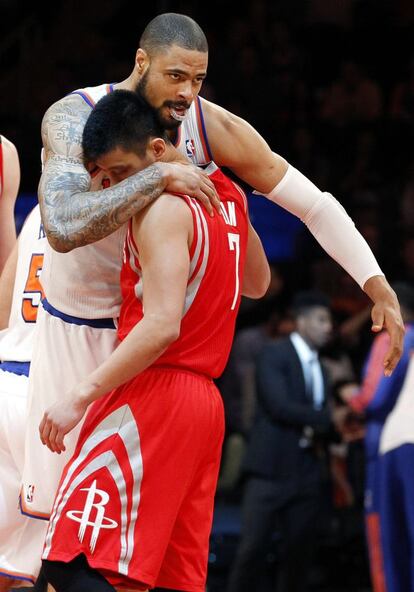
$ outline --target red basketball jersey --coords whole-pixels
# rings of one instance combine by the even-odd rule
[[[236,318],[240,302],[248,232],[247,199],[241,188],[228,178],[212,163],[208,170],[221,200],[222,215],[209,216],[197,200],[183,196],[193,216],[194,236],[190,251],[190,268],[180,332],[180,336],[153,365],[155,366],[171,366],[188,369],[215,378],[222,373],[227,362],[234,334]],[[123,299],[119,324],[119,335],[122,340],[143,317],[142,294],[142,277],[138,250],[134,242],[130,224],[125,245],[123,266],[121,273],[121,284]]]

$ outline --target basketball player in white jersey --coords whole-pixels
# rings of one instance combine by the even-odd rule
[[[18,153],[14,144],[4,136],[0,136],[0,274],[8,257],[12,250],[16,240],[16,233],[14,215],[14,208],[20,182],[20,170]]]
[[[26,424],[27,389],[29,368],[32,357],[33,337],[37,312],[41,297],[41,286],[39,280],[39,275],[42,268],[44,248],[46,240],[40,218],[39,206],[35,206],[26,219],[14,249],[8,259],[0,279],[0,299],[4,305],[0,319],[0,412],[0,592],[7,590],[13,585],[29,585],[36,579],[40,566],[39,553],[46,530],[46,522],[30,520],[19,512],[18,499],[23,466],[24,448],[24,435]]]
[[[384,361],[384,371],[391,373],[401,354],[403,325],[396,296],[385,279],[371,251],[343,209],[330,194],[322,192],[284,159],[273,152],[265,141],[247,122],[205,99],[199,99],[198,95],[207,72],[208,46],[204,33],[194,20],[184,15],[167,13],[155,17],[147,26],[142,36],[131,75],[114,87],[138,91],[156,108],[163,123],[175,137],[180,150],[195,164],[213,160],[220,166],[228,168],[247,184],[301,218],[321,245],[359,284],[373,301],[373,330],[378,331],[385,327],[391,335],[391,344]],[[52,246],[59,251],[66,251],[100,240],[116,230],[138,209],[136,202],[137,188],[144,186],[134,177],[109,191],[91,192],[89,176],[82,165],[80,146],[83,127],[92,106],[77,93],[56,102],[46,113],[42,125],[42,133],[47,162],[40,186],[40,200],[47,236]],[[154,199],[165,179],[158,167],[149,167],[144,174],[153,181],[151,188],[144,190],[146,203]]]
[[[66,442],[66,453],[60,458],[41,446],[36,430],[45,409],[91,371],[116,344],[114,327],[120,304],[119,275],[125,222],[166,188],[165,170],[157,163],[113,186],[101,189],[102,179],[98,170],[90,173],[83,167],[81,149],[82,130],[95,102],[112,88],[109,84],[75,92],[52,105],[46,113],[42,125],[45,165],[39,187],[39,197],[46,234],[53,249],[47,249],[42,280],[47,301],[38,321],[40,354],[32,365],[29,394],[30,418],[27,439],[22,504],[27,514],[48,517],[61,468],[73,450],[76,430]],[[230,168],[243,181],[301,218],[325,250],[343,266],[373,300],[373,330],[378,331],[385,327],[391,335],[391,345],[384,361],[384,372],[391,373],[401,353],[403,326],[397,300],[368,246],[343,209],[330,194],[323,193],[281,157],[273,153],[261,136],[246,122],[198,96],[207,69],[208,49],[204,33],[192,19],[183,15],[169,13],[157,16],[144,30],[131,76],[114,86],[118,89],[137,90],[158,110],[160,118],[184,156],[194,163],[201,164],[214,159],[218,165]],[[213,198],[212,189],[204,182],[195,193],[178,182],[167,190]]]

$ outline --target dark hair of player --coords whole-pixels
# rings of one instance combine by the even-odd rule
[[[161,52],[173,45],[176,45],[182,48],[202,52],[208,52],[208,43],[205,34],[197,23],[191,18],[185,15],[176,13],[165,13],[159,15],[150,21],[143,33],[140,40],[140,47],[150,55]]]
[[[85,166],[94,162],[101,157],[116,148],[121,148],[126,151],[132,151],[141,157],[144,156],[149,139],[159,137],[169,141],[165,130],[160,124],[156,111],[140,96],[132,91],[122,90],[116,90],[100,99],[88,118],[84,128],[82,140],[83,158]]]

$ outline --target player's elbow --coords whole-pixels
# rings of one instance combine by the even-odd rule
[[[164,327],[161,336],[163,346],[166,348],[177,340],[180,334],[180,330],[179,326],[173,325],[170,326]]]
[[[271,279],[270,267],[266,265],[263,269],[255,273],[249,274],[246,278],[246,275],[243,282],[243,296],[254,299],[259,299],[263,297],[268,291]]]
[[[70,233],[66,230],[64,222],[57,218],[53,221],[47,219],[45,215],[43,218],[43,228],[48,242],[52,249],[60,253],[66,253],[72,251],[74,248],[88,244],[85,242],[80,243],[76,234],[70,235]]]
[[[49,232],[45,229],[45,233],[49,244],[53,250],[62,253],[67,253],[74,249],[74,245],[68,241],[66,237],[59,233],[53,232]]]
[[[180,334],[180,321],[162,315],[156,317],[152,315],[151,321],[153,328],[154,343],[157,343],[159,350],[166,350],[171,344],[177,340]]]

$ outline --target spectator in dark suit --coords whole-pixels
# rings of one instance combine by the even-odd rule
[[[278,525],[284,550],[278,577],[279,589],[285,592],[302,592],[306,590],[307,577],[311,563],[311,550],[315,545],[314,532],[321,503],[326,462],[325,445],[334,431],[332,414],[329,403],[329,383],[326,372],[319,361],[318,352],[330,339],[332,324],[329,300],[322,294],[314,292],[300,292],[294,300],[293,311],[297,329],[287,337],[275,341],[265,346],[259,356],[257,368],[258,403],[257,416],[248,442],[244,466],[246,480],[242,508],[242,530],[240,543],[229,577],[227,592],[238,592],[258,590],[257,583],[271,537]]]

